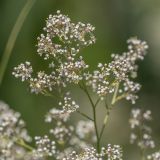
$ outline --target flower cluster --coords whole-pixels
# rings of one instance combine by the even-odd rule
[[[88,121],[80,120],[77,125],[76,128],[76,133],[80,139],[91,139],[92,142],[95,142],[96,139],[95,134],[94,125],[92,121]]]
[[[31,77],[31,75],[33,71],[32,67],[30,63],[31,62],[26,61],[24,64],[22,63],[16,67],[14,67],[14,72],[12,74],[17,78],[21,78],[22,81],[29,80]]]
[[[51,130],[50,128],[50,133],[54,138],[56,142],[56,144],[62,148],[64,149],[62,150],[58,150],[56,155],[56,159],[59,160],[61,160],[73,151],[75,150],[76,151],[82,150],[87,147],[90,146],[92,146],[92,143],[95,142],[95,135],[94,124],[90,121],[79,121],[75,127],[71,125],[70,126],[69,119],[71,114],[76,111],[79,107],[74,100],[71,99],[69,93],[66,93],[63,98],[58,104],[58,109],[54,108],[49,111],[46,116],[46,122],[51,123],[52,121],[53,126]],[[63,147],[66,146],[65,148]],[[90,144],[89,142],[90,140]]]
[[[95,37],[93,33],[95,28],[91,24],[77,23],[73,23],[67,15],[63,15],[59,10],[56,15],[49,15],[46,21],[46,25],[44,28],[44,33],[38,37],[37,52],[39,55],[49,62],[48,71],[39,71],[35,74],[33,74],[33,70],[29,61],[14,68],[13,74],[15,77],[28,82],[31,92],[36,94],[40,93],[51,97],[55,96],[57,101],[59,101],[57,107],[52,108],[45,116],[45,122],[50,123],[52,126],[48,134],[42,137],[35,137],[35,148],[30,147],[25,144],[24,141],[29,142],[30,139],[25,129],[25,125],[23,121],[19,120],[20,115],[0,104],[0,141],[2,136],[13,139],[14,144],[14,148],[5,150],[2,144],[0,144],[0,155],[5,153],[8,154],[8,150],[15,151],[16,147],[22,148],[26,160],[43,160],[49,157],[59,160],[122,160],[122,148],[118,145],[109,145],[101,148],[100,143],[101,139],[110,111],[115,103],[116,102],[124,98],[130,101],[134,104],[137,98],[138,98],[137,93],[141,88],[140,84],[136,83],[133,79],[136,78],[138,66],[136,64],[138,60],[143,60],[147,50],[148,46],[145,41],[142,41],[136,38],[131,38],[127,41],[128,47],[128,51],[121,54],[112,54],[112,62],[103,64],[99,63],[96,70],[91,73],[88,69],[90,67],[85,62],[82,56],[78,55],[81,49],[95,43]],[[131,136],[131,143],[135,143],[143,150],[149,148],[153,148],[155,145],[151,135],[152,129],[146,124],[152,119],[150,111],[143,111],[139,109],[133,109],[131,114],[130,123],[132,131]],[[94,112],[91,118],[87,113],[83,113],[79,110],[79,105],[73,100],[68,92],[67,92],[72,84],[76,85],[79,87],[85,92]],[[101,130],[96,120],[97,120],[96,108],[99,103],[100,99],[105,99],[109,93],[111,96],[111,102],[106,104],[107,113],[104,119]],[[76,112],[88,119],[88,121],[81,120],[77,122],[77,126],[71,125],[70,116]],[[89,86],[98,96],[96,103],[90,94]],[[148,159],[154,159],[154,157],[158,157],[158,152],[148,157]],[[18,145],[14,143],[21,138],[23,143],[18,141]],[[31,152],[25,151],[28,149],[32,150]],[[94,148],[95,142],[97,149]],[[21,147],[23,146],[27,147],[24,149]],[[10,160],[14,160],[17,158],[13,158]],[[13,146],[12,144],[8,146]]]
[[[136,38],[132,38],[127,41],[128,43],[128,51],[123,53],[122,55],[114,54],[112,54],[112,59],[113,59],[109,64],[105,64],[99,63],[98,65],[98,69],[93,72],[93,74],[85,74],[85,77],[87,81],[87,85],[91,86],[94,91],[101,97],[105,97],[108,93],[114,93],[116,84],[121,84],[118,91],[120,93],[119,97],[124,98],[128,99],[126,100],[131,100],[132,103],[135,103],[135,101],[138,97],[139,96],[135,95],[139,90],[140,89],[140,85],[139,84],[132,81],[131,78],[135,78],[136,73],[137,69],[136,61],[140,59],[141,60],[142,60],[145,54],[148,47],[148,45],[143,41],[139,40]]]
[[[92,147],[93,148],[85,148],[84,151],[83,151],[79,154],[78,154],[74,151],[65,158],[62,159],[65,160],[72,160],[70,159],[75,160],[101,160],[105,159],[110,160],[122,160],[122,152],[121,147],[117,145],[111,146],[111,143],[110,145],[109,143],[107,148],[101,148],[101,152],[99,153],[97,153],[96,149]]]
[[[88,68],[88,65],[86,65],[82,57],[81,55],[75,62],[75,59],[73,57],[69,57],[67,58],[68,60],[60,65],[59,70],[58,68],[59,74],[60,77],[65,79],[66,82],[72,83],[72,82],[77,84],[77,83],[83,79],[82,71],[83,71]]]
[[[56,149],[55,142],[50,140],[46,134],[44,137],[38,137],[40,136],[35,137],[36,146],[36,150],[34,150],[32,151],[34,156],[36,159],[41,158],[50,157],[55,155],[56,151]]]
[[[8,105],[1,101],[0,102],[0,143],[0,159],[3,160],[21,160],[23,157],[27,155],[27,151],[22,147],[18,145],[19,140],[20,141],[24,141],[29,142],[31,141],[31,137],[28,134],[26,129],[25,128],[25,123],[21,118],[19,113],[14,111],[11,109],[10,109]]]
[[[25,157],[28,158],[28,157],[26,150],[22,147],[18,147],[20,146],[11,143],[11,140],[5,140],[4,138],[0,137],[0,143],[1,141],[0,148],[0,159],[3,160],[21,160]],[[28,160],[32,160],[30,159],[25,159]]]
[[[53,135],[56,140],[58,144],[63,144],[70,140],[74,130],[74,128],[73,126],[68,124],[68,121],[70,117],[71,113],[75,112],[79,107],[76,103],[75,101],[70,98],[70,94],[68,91],[64,96],[62,100],[58,104],[58,106],[62,108],[60,109],[52,108],[47,114],[45,118],[45,120],[47,123],[51,123],[51,121],[54,125],[55,126],[51,129],[50,130],[51,135]]]
[[[71,113],[76,111],[79,107],[76,103],[76,102],[71,99],[71,97],[69,97],[70,92],[69,94],[68,92],[64,98],[63,102],[59,102],[59,105],[62,106],[64,112],[66,112]]]
[[[44,55],[45,59],[47,59],[51,57],[53,57],[58,60],[63,57],[65,57],[69,55],[73,55],[77,54],[82,47],[95,43],[95,38],[93,34],[93,32],[95,28],[90,24],[86,24],[79,22],[77,24],[73,23],[69,17],[60,13],[60,11],[57,11],[57,15],[49,15],[48,19],[46,21],[46,25],[44,28],[45,33],[46,31],[46,35],[42,34],[38,39],[38,49],[37,51],[40,56]],[[55,38],[55,42],[51,41]]]
[[[134,83],[136,82],[130,81],[128,78],[123,84],[123,89],[121,89],[118,91],[122,93],[123,91],[123,96],[127,99],[125,100],[129,100],[133,103],[131,104],[135,104],[136,99],[138,99],[138,95],[135,94],[140,90],[141,86],[139,83]],[[121,94],[120,98],[122,96]]]
[[[113,145],[113,146],[110,144],[108,144],[108,146],[106,150],[106,152],[108,160],[122,160],[122,150],[120,146],[118,145]],[[105,149],[101,149],[103,150],[101,151],[105,153],[104,150],[105,152]]]
[[[72,137],[72,133],[74,129],[75,128],[71,125],[68,125],[64,124],[60,121],[59,120],[56,124],[56,126],[52,129],[50,129],[50,133],[54,135],[55,138],[59,144],[64,144],[69,138],[70,140],[71,135]]]
[[[108,64],[98,64],[98,69],[92,73],[87,73],[88,66],[83,59],[83,57],[78,55],[80,49],[91,44],[95,43],[95,38],[93,34],[94,28],[91,24],[86,24],[79,22],[77,24],[73,23],[69,17],[60,13],[58,10],[56,15],[50,15],[46,21],[46,25],[44,29],[45,34],[41,34],[38,38],[38,47],[37,51],[39,55],[44,57],[44,59],[50,59],[51,63],[49,64],[49,68],[51,68],[51,73],[47,74],[43,71],[38,72],[36,77],[32,77],[31,73],[33,72],[32,68],[29,62],[20,65],[14,68],[13,75],[17,78],[21,77],[22,81],[28,80],[31,92],[38,94],[39,93],[46,94],[47,90],[50,92],[61,86],[66,87],[69,83],[77,84],[82,80],[86,81],[86,84],[92,88],[102,99],[109,93],[115,92],[117,84],[119,85],[118,92],[116,101],[117,100],[124,98],[134,103],[138,97],[136,94],[140,89],[141,86],[137,83],[136,83],[131,79],[136,77],[137,66],[136,64],[137,60],[143,60],[144,57],[148,48],[148,46],[145,41],[138,40],[137,38],[132,38],[127,41],[128,45],[128,51],[123,53],[122,55],[112,54],[112,61]]]
[[[23,81],[28,80],[30,88],[31,88],[31,92],[36,93],[43,93],[47,90],[52,91],[55,87],[60,85],[65,86],[69,83],[77,83],[83,79],[83,73],[89,66],[84,62],[83,57],[78,55],[80,49],[91,44],[95,43],[95,38],[93,34],[94,28],[91,24],[86,24],[79,22],[77,24],[73,23],[69,17],[60,13],[60,11],[57,11],[57,15],[50,15],[46,21],[46,25],[44,28],[45,34],[41,34],[38,38],[38,47],[37,52],[40,56],[44,56],[44,59],[50,59],[53,61],[49,65],[52,69],[51,73],[47,74],[43,71],[38,72],[36,77],[32,77],[31,73],[33,72],[30,62],[25,62],[25,64],[21,64],[17,67],[14,68],[13,75],[17,78],[21,78]]]
[[[70,114],[76,111],[79,107],[79,105],[77,105],[75,101],[70,97],[70,93],[68,91],[63,98],[63,100],[58,103],[58,105],[59,107],[57,108],[61,107],[61,109],[52,108],[46,116],[46,122],[50,122],[49,123],[53,120],[52,119],[61,121],[65,122],[69,118]]]
[[[53,84],[54,78],[55,77],[51,74],[52,75],[47,75],[43,70],[43,72],[41,71],[37,73],[37,77],[35,78],[30,78],[30,88],[32,93],[36,93],[36,94],[40,93],[44,93],[45,91],[45,90],[49,89],[47,90],[52,91]]]
[[[131,113],[131,117],[129,123],[130,121],[130,125],[132,132],[130,138],[131,143],[136,143],[138,147],[139,146],[141,149],[154,148],[155,146],[155,144],[153,140],[151,135],[152,131],[152,130],[148,125],[147,123],[152,120],[151,112],[150,110],[144,111],[143,111],[140,109],[132,109]]]
[[[92,160],[90,159],[95,160],[99,160],[99,156],[97,152],[96,153],[96,149],[92,148],[85,148],[85,149],[82,153],[78,154],[74,151],[69,155],[65,158],[62,159],[65,160],[71,160],[69,159],[76,160]]]
[[[152,154],[147,156],[147,159],[150,160],[160,160],[160,152],[156,152]]]
[[[13,138],[13,142],[14,141],[18,139],[22,139],[28,142],[32,141],[31,140],[31,138],[28,134],[27,130],[25,128],[25,122],[21,119],[20,115],[21,117],[20,113],[16,112],[9,108],[9,106],[3,102],[0,102],[0,136],[2,136],[8,138]]]
[[[64,110],[56,109],[57,108],[53,108],[46,114],[45,119],[45,121],[48,123],[50,123],[55,120],[64,121],[65,122],[69,119],[70,115],[68,112],[64,112]]]

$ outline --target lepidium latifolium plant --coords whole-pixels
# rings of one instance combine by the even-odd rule
[[[135,82],[138,66],[136,62],[143,60],[148,48],[147,43],[136,38],[130,38],[127,42],[128,47],[125,53],[111,55],[112,61],[107,64],[98,63],[96,70],[91,72],[88,65],[80,54],[82,49],[95,43],[96,39],[94,33],[95,28],[90,23],[85,24],[81,22],[75,23],[66,15],[61,14],[58,10],[56,15],[50,15],[46,20],[46,25],[44,28],[44,33],[38,37],[37,49],[37,53],[44,60],[48,62],[48,70],[35,73],[30,62],[27,61],[14,68],[13,74],[16,78],[20,78],[22,82],[28,83],[31,93],[38,94],[55,98],[58,103],[43,116],[46,123],[51,123],[53,127],[43,136],[37,136],[33,139],[29,136],[25,127],[25,123],[21,118],[20,114],[10,109],[8,105],[3,102],[0,103],[0,160],[46,160],[50,159],[61,160],[123,160],[123,154],[121,146],[116,144],[107,144],[104,146],[101,145],[101,140],[112,108],[115,107],[118,101],[125,99],[134,105],[138,97],[137,93],[141,87],[140,83]],[[131,143],[136,143],[140,150],[142,159],[156,160],[160,160],[160,151],[149,155],[145,154],[146,149],[156,147],[151,135],[151,128],[144,124],[151,120],[151,112],[138,109],[131,110],[131,117],[129,121],[131,125]],[[90,104],[92,111],[92,116],[82,112],[81,108],[73,98],[71,89],[74,85],[84,92]],[[103,104],[106,110],[106,114],[100,126],[98,126],[97,119],[97,112],[100,102]],[[74,114],[79,114],[87,120],[80,119],[76,124],[70,123],[70,117]],[[29,145],[31,141],[35,142],[34,146]],[[97,96],[93,98],[93,94]]]

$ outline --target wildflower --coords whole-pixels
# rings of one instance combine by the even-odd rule
[[[10,109],[8,105],[1,101],[0,102],[0,143],[0,159],[3,160],[19,160],[24,159],[22,158],[28,155],[28,154],[27,150],[18,144],[18,142],[19,140],[29,142],[31,141],[31,137],[29,136],[27,131],[25,127],[25,122],[21,119],[20,114],[21,113],[16,112],[11,109]]]
[[[30,81],[30,88],[32,93],[37,93],[35,94],[42,93],[46,90],[49,89],[47,90],[52,91],[52,88],[54,84],[53,81],[54,83],[54,77],[52,75],[48,75],[44,73],[46,72],[41,72],[41,71],[37,73],[37,78],[31,78]]]
[[[113,145],[113,146],[110,144],[108,144],[107,149],[106,151],[108,160],[122,160],[122,150],[120,146],[118,145]]]
[[[65,102],[59,102],[59,105],[62,106],[64,112],[66,112],[71,113],[76,111],[79,107],[80,106],[76,104],[76,102],[71,99],[72,98],[68,96],[70,95],[66,94],[66,96],[65,96],[63,101]]]
[[[52,136],[53,134],[58,143],[62,144],[65,143],[69,138],[70,140],[71,135],[72,137],[72,132],[74,131],[74,127],[70,125],[66,125],[64,124],[60,121],[59,120],[56,124],[56,126],[52,129],[50,129],[50,134],[51,132]]]
[[[78,57],[80,58],[75,61],[75,59],[71,57],[68,57],[68,61],[65,62],[61,64],[58,70],[59,72],[60,77],[63,79],[66,79],[64,80],[68,83],[72,83],[79,84],[77,83],[83,79],[83,77],[82,72],[86,70],[85,69],[89,68],[88,67],[88,65],[86,65],[82,57]]]
[[[147,156],[147,159],[150,160],[160,160],[160,152],[158,151],[154,153],[152,153],[152,154]]]
[[[11,73],[17,78],[21,78],[22,81],[29,80],[31,77],[31,75],[33,71],[32,67],[30,63],[30,62],[27,61],[23,64],[22,62],[19,66],[18,64],[18,67],[14,67],[14,71]]]
[[[25,64],[21,64],[17,67],[14,68],[13,75],[17,78],[21,78],[23,81],[28,80],[30,88],[32,93],[36,93],[36,94],[40,93],[44,94],[44,92],[48,91],[50,92],[57,87],[61,86],[66,87],[70,83],[78,84],[83,78],[83,72],[89,67],[84,61],[82,56],[78,56],[80,49],[91,44],[95,43],[95,38],[93,34],[94,28],[91,24],[86,24],[79,22],[76,24],[72,22],[70,18],[66,15],[61,14],[58,10],[56,15],[49,15],[46,21],[46,25],[44,28],[45,33],[40,35],[38,38],[37,52],[40,56],[44,56],[44,60],[52,58],[52,62],[48,66],[52,69],[51,73],[47,74],[43,71],[38,72],[36,77],[32,77],[31,74],[33,71],[31,65],[30,67],[30,62],[26,62]]]
[[[70,116],[70,114],[76,111],[79,107],[79,105],[77,105],[75,101],[70,97],[70,93],[68,91],[64,96],[62,102],[61,100],[58,104],[59,107],[61,107],[61,109],[58,109],[54,108],[49,111],[49,113],[47,113],[46,118],[46,122],[49,122],[49,124],[52,120],[53,119],[61,121],[66,122]]]
[[[78,160],[92,160],[90,159],[95,160],[99,160],[98,155],[96,151],[96,149],[92,148],[85,148],[83,152],[80,154],[78,154],[74,151],[69,155],[65,158],[62,159],[65,160],[71,160],[69,159]]]
[[[79,54],[79,53],[83,48],[95,43],[95,37],[93,33],[95,29],[90,23],[85,24],[81,22],[73,23],[67,15],[63,15],[59,10],[56,15],[51,15],[47,18],[43,33],[37,39],[37,53],[46,60],[48,60],[48,71],[39,71],[33,76],[33,70],[30,62],[26,62],[15,67],[13,73],[15,77],[28,82],[31,92],[37,94],[41,93],[42,94],[52,96],[51,92],[60,99],[57,107],[53,108],[46,114],[45,119],[46,123],[52,123],[53,127],[49,130],[49,135],[53,136],[55,141],[51,140],[48,135],[41,137],[35,136],[36,148],[29,152],[14,143],[20,138],[25,141],[29,142],[29,138],[23,121],[19,120],[20,115],[9,109],[5,110],[0,108],[0,132],[2,135],[3,145],[0,143],[0,156],[2,149],[3,155],[8,155],[14,160],[17,158],[16,153],[14,157],[12,151],[16,151],[20,148],[23,156],[27,160],[43,160],[49,157],[55,158],[58,160],[101,160],[105,159],[110,160],[122,160],[122,148],[118,145],[112,145],[110,144],[106,147],[99,148],[99,143],[101,139],[106,122],[106,116],[100,133],[98,130],[96,119],[96,106],[99,102],[99,99],[105,99],[108,94],[113,94],[113,97],[111,101],[111,106],[107,107],[110,109],[114,103],[124,98],[131,101],[133,105],[138,97],[137,92],[140,90],[141,86],[132,79],[136,78],[138,66],[136,64],[138,60],[142,60],[146,54],[148,47],[145,41],[142,41],[136,38],[132,38],[127,41],[128,47],[128,51],[121,54],[111,54],[112,62],[103,64],[99,63],[96,70],[91,73],[88,70],[89,66]],[[136,143],[141,149],[152,148],[154,147],[154,142],[152,139],[151,134],[152,130],[146,123],[152,119],[150,111],[144,111],[137,109],[132,111],[130,122],[132,131],[131,136],[131,143]],[[75,127],[69,124],[70,116],[80,107],[71,97],[69,93],[64,94],[66,89],[72,84],[77,85],[85,91],[91,103],[93,110],[93,119],[86,114],[79,112],[78,113],[93,121],[79,121]],[[87,87],[89,87],[99,96],[98,100],[94,103]],[[6,134],[10,139],[11,136],[11,141],[4,141]],[[93,142],[97,142],[97,151],[93,146]],[[140,131],[141,136],[137,135]]]
[[[93,145],[91,145],[91,144],[87,142],[87,139],[81,139],[81,137],[79,135],[75,134],[74,136],[73,134],[69,142],[70,147],[71,146],[74,146],[72,147],[72,151],[78,149],[76,150],[81,150],[85,148],[87,148]]]
[[[96,139],[95,134],[94,125],[92,121],[86,121],[80,120],[77,125],[76,128],[76,133],[79,137],[81,139],[85,139],[83,140],[87,139],[91,139],[94,143]]]
[[[138,95],[135,94],[140,90],[141,86],[139,83],[136,83],[127,79],[126,80],[123,84],[123,87],[122,92],[126,93],[126,100],[129,100],[133,103],[131,104],[135,104],[135,102],[138,98]]]
[[[51,57],[53,57],[59,61],[62,58],[67,57],[67,55],[69,55],[73,56],[79,52],[81,48],[92,44],[95,43],[95,38],[93,34],[93,32],[95,28],[90,24],[86,24],[79,22],[76,24],[72,22],[70,18],[66,15],[61,14],[60,11],[57,11],[57,15],[49,15],[48,19],[46,21],[46,25],[44,28],[45,33],[46,31],[46,35],[42,34],[41,35],[38,39],[38,47],[37,51],[40,56],[44,55],[44,59],[48,59]],[[57,37],[58,41],[58,42],[54,41]]]
[[[142,60],[146,53],[146,51],[148,47],[145,41],[138,40],[137,38],[132,38],[127,41],[129,45],[128,47],[128,51],[123,53],[122,55],[114,54],[112,54],[112,59],[113,59],[109,64],[105,64],[99,63],[96,70],[91,74],[90,73],[84,74],[84,76],[87,82],[86,83],[87,85],[92,87],[93,91],[97,93],[102,98],[106,96],[106,95],[114,92],[116,84],[120,84],[119,85],[118,93],[122,93],[118,97],[125,98],[128,100],[131,100],[132,103],[135,103],[135,100],[139,97],[135,94],[140,90],[140,86],[139,84],[132,81],[131,79],[135,78],[136,73],[137,69],[136,61],[138,60]]]
[[[55,119],[56,120],[67,121],[70,116],[71,115],[67,112],[62,111],[64,110],[60,110],[58,109],[52,108],[47,114],[45,120],[46,122],[51,123],[53,119],[54,120]]]
[[[86,148],[79,154],[78,154],[74,151],[65,158],[62,159],[64,160],[71,160],[69,159],[76,160],[102,160],[106,158],[108,160],[122,160],[122,152],[120,146],[116,145],[112,146],[109,144],[107,148],[102,148],[100,153],[97,153],[96,149],[92,147],[90,148]]]
[[[31,141],[31,137],[28,134],[27,130],[25,128],[25,122],[19,117],[21,116],[20,113],[16,112],[15,112],[11,109],[10,109],[8,105],[3,102],[0,102],[0,132],[1,136],[13,139],[14,142],[17,139],[22,139],[29,142]]]
[[[90,24],[86,24],[79,22],[76,24],[70,21],[72,20],[66,15],[61,14],[60,11],[57,11],[57,15],[49,15],[48,19],[46,21],[46,27],[44,27],[44,31],[47,33],[46,36],[42,35],[38,38],[39,42],[38,44],[38,48],[37,52],[41,55],[44,54],[46,60],[47,59],[48,59],[50,55],[56,58],[58,56],[59,58],[59,55],[64,55],[71,52],[71,54],[77,54],[82,47],[90,45],[94,43],[95,43],[95,38],[93,34],[93,32],[95,28]],[[54,38],[58,38],[59,42],[60,43],[52,42],[52,38],[53,40]],[[71,47],[66,47],[69,46]]]
[[[35,137],[36,145],[37,146],[36,150],[33,150],[34,156],[36,158],[44,158],[49,156],[50,157],[55,155],[56,151],[55,142],[50,140],[46,134],[44,137],[35,136],[37,137]]]
[[[151,116],[151,112],[150,110],[144,111],[143,111],[139,109],[133,109],[131,112],[131,117],[129,121],[130,122],[130,126],[132,131],[130,138],[130,142],[132,143],[136,143],[138,147],[139,146],[142,149],[150,148],[154,148],[155,146],[155,144],[153,140],[151,135],[152,131],[152,129],[146,124],[151,121],[152,117]],[[140,136],[139,134],[140,132]]]

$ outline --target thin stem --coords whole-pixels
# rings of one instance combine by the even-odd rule
[[[52,97],[60,99],[62,98],[60,97],[56,94],[52,94],[45,90],[42,91],[44,92],[40,92],[45,96]]]
[[[31,151],[35,150],[34,149],[33,147],[27,144],[21,139],[19,140],[17,140],[16,143],[21,146],[25,148],[26,149],[30,150]]]
[[[87,89],[83,83],[82,87],[80,84],[80,87],[86,94],[91,104],[93,111],[93,118],[95,129],[97,140],[97,150],[99,154],[100,150],[100,143],[102,136],[104,132],[105,127],[108,121],[109,114],[110,112],[110,108],[111,110],[116,101],[116,99],[118,92],[119,87],[119,83],[116,83],[115,87],[115,91],[112,98],[111,103],[111,107],[108,106],[106,102],[106,106],[105,104],[107,111],[107,112],[104,118],[102,127],[99,135],[98,130],[97,122],[96,111],[96,107],[98,104],[100,100],[100,99],[97,100],[95,104],[94,103]]]
[[[116,102],[116,98],[118,93],[119,85],[119,83],[116,83],[115,91],[113,95],[112,102],[111,100],[111,105],[112,105]]]
[[[108,112],[111,108],[108,106],[107,100],[105,102],[105,107]]]
[[[100,153],[100,145],[99,136],[97,122],[96,112],[96,108],[94,103],[87,89],[83,83],[83,86],[80,85],[80,87],[86,94],[91,104],[93,112],[93,120],[96,134],[97,142],[97,152]]]
[[[104,130],[108,121],[108,116],[109,118],[110,111],[115,103],[116,101],[116,99],[119,87],[119,83],[117,83],[116,86],[115,91],[112,98],[111,102],[111,106],[109,107],[107,103],[108,102],[105,102],[105,106],[107,110],[107,112],[104,118],[102,127],[100,132],[99,141],[101,141],[102,136],[104,132]]]
[[[78,110],[77,109],[77,113],[78,113],[82,116],[92,121],[94,121],[92,118],[87,115],[83,113]]]
[[[110,112],[109,113],[109,108],[106,102],[106,105],[105,105],[107,109],[107,112],[103,121],[103,125],[101,131],[100,132],[99,141],[101,141],[102,136],[107,123]]]
[[[118,101],[126,97],[128,93],[125,93],[119,96],[117,96],[116,101]]]
[[[96,114],[96,110],[95,107],[92,107],[93,111],[93,115],[94,119],[93,117],[94,121],[94,124],[96,133],[97,141],[97,150],[99,154],[100,152],[100,145],[99,136],[97,124]]]
[[[85,87],[81,87],[82,90],[86,93],[89,100],[93,108],[95,107],[94,102],[93,102],[91,97],[88,91]]]
[[[0,85],[1,85],[4,75],[5,71],[7,67],[8,62],[14,46],[19,33],[22,27],[24,22],[32,7],[36,0],[28,0],[25,5],[22,9],[20,13],[12,30],[6,45],[5,48],[2,58],[0,66]]]
[[[95,109],[97,107],[99,102],[100,102],[100,98],[98,98],[95,104]]]
[[[101,130],[99,139],[101,140],[101,138],[103,134],[105,127],[106,126],[109,114],[106,114],[105,118],[104,119],[103,125]]]

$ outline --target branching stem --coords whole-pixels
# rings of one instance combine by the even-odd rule
[[[92,118],[78,110],[77,109],[77,113],[78,113],[82,116],[92,121],[94,121]]]
[[[105,127],[108,121],[108,116],[109,118],[110,111],[115,103],[116,101],[117,96],[119,87],[119,83],[116,83],[115,87],[115,91],[112,98],[110,108],[106,102],[106,106],[107,112],[104,118],[102,127],[100,131],[100,133],[99,135],[97,123],[96,111],[96,107],[98,104],[100,100],[100,98],[97,100],[95,104],[94,103],[84,83],[81,85],[79,85],[81,89],[85,92],[91,104],[93,112],[93,120],[96,134],[97,142],[97,152],[100,153],[100,143],[102,136],[104,132]]]
[[[80,87],[86,94],[91,104],[93,112],[93,120],[96,134],[97,142],[97,152],[100,153],[100,145],[99,136],[97,123],[96,110],[96,105],[98,104],[99,100],[97,100],[97,101],[94,105],[94,103],[87,89],[83,83],[83,86],[80,85]]]
[[[109,115],[109,111],[107,111],[107,115],[106,113],[105,117],[103,121],[103,125],[102,128],[100,132],[99,140],[101,140],[104,130],[108,120]]]
[[[99,141],[101,141],[102,136],[104,132],[104,130],[108,121],[109,113],[110,115],[110,110],[112,109],[114,104],[115,104],[117,95],[118,94],[119,84],[118,82],[116,85],[115,91],[112,98],[111,103],[111,104],[109,107],[107,103],[105,103],[105,106],[107,110],[107,112],[104,118],[102,127],[100,132]]]

